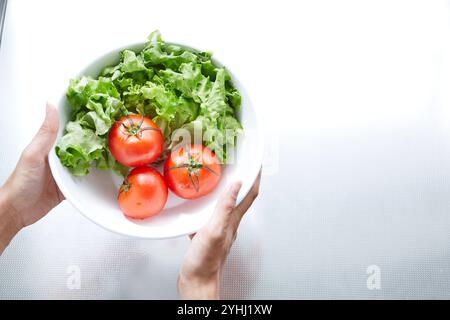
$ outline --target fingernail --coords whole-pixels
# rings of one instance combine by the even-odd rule
[[[46,114],[47,116],[50,110],[50,105],[48,101],[46,104]]]

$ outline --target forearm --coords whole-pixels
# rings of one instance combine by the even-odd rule
[[[9,201],[7,192],[2,186],[0,189],[0,255],[1,255],[12,239],[20,230],[20,225],[14,217],[13,211]]]
[[[182,275],[180,275],[177,282],[178,291],[180,299],[185,300],[215,300],[219,299],[219,276],[207,281],[203,281],[191,279],[187,279]]]

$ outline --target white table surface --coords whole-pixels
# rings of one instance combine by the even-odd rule
[[[0,57],[0,182],[5,180],[25,146],[39,126],[44,114],[45,100],[56,101],[69,79],[93,58],[112,47],[142,40],[154,29],[160,29],[166,40],[182,40],[197,47],[214,50],[241,78],[257,107],[265,118],[267,150],[260,196],[244,220],[225,269],[222,290],[225,298],[450,298],[450,37],[449,2],[443,1],[228,1],[50,1],[9,0]],[[102,298],[175,298],[176,275],[189,241],[183,238],[164,241],[147,241],[123,237],[104,230],[83,218],[69,203],[64,202],[42,220],[19,234],[0,258],[0,298]],[[377,265],[381,288],[372,290],[367,285],[367,267]],[[67,283],[73,269],[80,269],[81,287],[71,290]]]

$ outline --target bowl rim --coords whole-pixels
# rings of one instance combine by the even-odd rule
[[[59,138],[59,133],[48,155],[50,169],[56,183],[61,192],[65,198],[81,215],[102,228],[119,235],[140,239],[159,240],[176,238],[192,234],[199,231],[201,227],[196,226],[184,232],[168,236],[161,236],[126,233],[105,225],[97,221],[90,215],[84,212],[79,204],[79,200],[76,199],[63,182],[63,180],[59,173],[57,166],[58,157],[56,155],[55,148]],[[253,105],[247,92],[239,80],[227,65],[226,70],[230,74],[232,82],[245,92],[245,96],[249,105],[253,106],[253,110],[255,117],[257,132],[256,138],[258,142],[258,153],[252,156],[257,160],[254,162],[259,164],[258,169],[248,174],[251,178],[252,183],[246,186],[242,186],[237,198],[236,205],[239,205],[249,192],[262,167],[265,146],[263,138],[263,120],[260,114]],[[97,64],[114,54],[118,54],[124,50],[133,50],[131,51],[141,50],[145,46],[144,42],[134,42],[127,45],[120,46],[106,52],[98,56],[85,66],[74,78],[84,77],[90,67]],[[202,50],[185,44],[181,42],[166,41],[166,43],[178,46],[199,52],[205,52]],[[61,110],[63,102],[66,98],[66,95],[67,85],[59,98],[57,104],[58,115],[60,120]],[[225,67],[215,53],[211,59],[217,66]],[[61,127],[67,125],[60,122]]]

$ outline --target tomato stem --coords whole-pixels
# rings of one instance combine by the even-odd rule
[[[153,130],[160,131],[160,129],[159,128],[147,127],[142,127],[144,121],[144,117],[142,114],[142,117],[138,123],[136,124],[130,116],[127,116],[127,118],[129,126],[126,125],[125,122],[121,122],[121,124],[126,131],[124,133],[122,130],[122,133],[128,136],[127,139],[131,136],[136,136],[137,138],[141,138],[142,136],[142,132],[148,130]]]
[[[128,192],[130,190],[131,186],[131,184],[127,178],[125,178],[125,179],[119,190],[119,194],[123,192]]]
[[[200,185],[199,174],[199,169],[205,169],[212,173],[216,175],[218,175],[218,173],[208,166],[197,161],[191,154],[189,148],[186,148],[186,149],[188,156],[188,162],[175,166],[168,168],[166,171],[183,168],[187,168],[188,172],[188,177],[196,192],[199,192]],[[197,184],[196,184],[192,175],[193,172],[195,178],[197,182]]]

